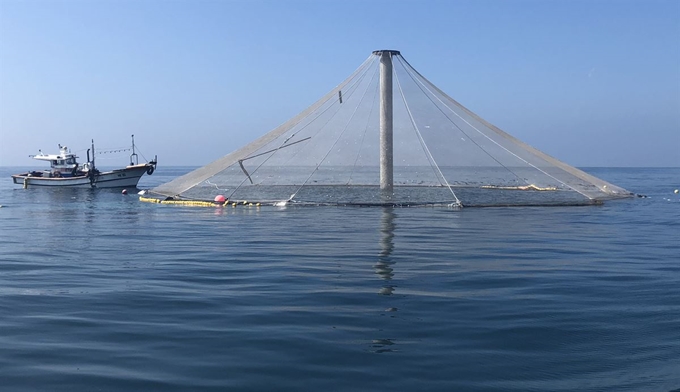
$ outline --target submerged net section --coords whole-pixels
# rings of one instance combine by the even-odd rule
[[[381,190],[381,130],[381,52],[374,53],[348,78],[322,98],[297,116],[249,144],[207,165],[152,190],[156,195],[189,200],[213,200],[216,195],[223,195],[230,200],[278,204],[285,203],[324,205],[436,205],[459,206],[549,205],[575,205],[596,203],[604,200],[632,196],[630,192],[561,162],[522,142],[485,121],[448,96],[416,71],[398,52],[390,51],[392,83],[392,187]]]

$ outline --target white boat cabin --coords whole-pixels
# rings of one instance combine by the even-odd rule
[[[59,145],[60,150],[59,154],[43,154],[41,150],[39,150],[39,154],[32,156],[35,159],[50,162],[50,170],[41,171],[42,177],[69,177],[86,175],[87,168],[87,164],[83,165],[86,167],[81,167],[77,161],[77,156],[69,151],[68,147]]]

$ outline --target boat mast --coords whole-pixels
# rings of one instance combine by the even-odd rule
[[[88,172],[87,174],[89,178],[91,187],[94,187],[96,174],[95,171],[95,151],[93,138],[91,141],[92,159],[93,160],[89,161],[89,149],[88,152]]]
[[[91,143],[92,157],[90,170],[93,171],[94,171],[95,167],[95,153],[94,142],[92,138]]]
[[[130,156],[130,166],[138,164],[138,156],[135,151],[134,137],[134,133],[132,136],[131,134],[132,140],[132,153]],[[134,161],[133,159],[134,156]]]

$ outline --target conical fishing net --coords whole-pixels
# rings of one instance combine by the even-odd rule
[[[561,162],[520,141],[485,121],[445,94],[421,75],[396,51],[376,51],[348,78],[326,95],[297,116],[247,145],[211,163],[152,190],[156,194],[177,199],[198,200],[213,200],[216,195],[223,195],[230,200],[277,204],[346,205],[437,205],[454,206],[559,205],[593,204],[603,200],[632,196],[630,192]]]

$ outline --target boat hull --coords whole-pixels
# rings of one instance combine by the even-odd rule
[[[12,175],[14,184],[22,184],[25,188],[38,186],[43,187],[59,187],[82,188],[113,188],[136,187],[141,177],[146,173],[154,171],[152,164],[141,164],[139,165],[129,166],[123,169],[102,172],[96,173],[92,179],[86,175],[70,177],[54,178],[32,176],[28,173]]]

